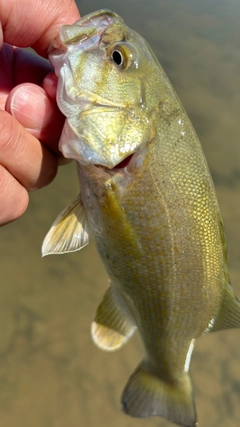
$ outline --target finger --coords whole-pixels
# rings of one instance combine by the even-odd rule
[[[0,3],[0,12],[1,20],[4,36],[4,41],[12,45],[16,45],[22,47],[31,46],[41,55],[46,57],[49,45],[56,36],[60,26],[64,24],[71,24],[78,20],[80,16],[76,5],[73,0],[22,0],[18,5],[15,0],[9,0]]]
[[[44,89],[36,85],[29,83],[25,83],[14,88],[7,99],[6,106],[6,111],[12,114],[14,118],[24,126],[28,131],[42,142],[46,146],[53,151],[56,155],[60,155],[58,148],[58,144],[65,118],[57,107],[56,101],[51,100]]]
[[[24,213],[28,206],[29,198],[27,190],[11,175],[7,169],[0,165],[0,171],[1,193],[0,216],[0,226],[8,223],[20,217]]]
[[[47,74],[42,83],[42,86],[47,93],[50,98],[55,101],[56,99],[57,89],[58,79],[54,72],[50,72],[52,73]]]
[[[0,52],[0,65],[1,63],[0,72],[0,108],[3,109],[8,95],[13,88],[13,87],[25,82],[29,82],[41,85],[44,78],[48,73],[52,71],[52,67],[48,61],[38,56],[25,51],[24,49],[15,48],[5,43],[4,43]]]
[[[0,111],[0,164],[4,166],[26,189],[30,191],[44,186],[51,182],[55,176],[57,171],[57,160],[53,153],[45,147],[12,116],[5,111]]]

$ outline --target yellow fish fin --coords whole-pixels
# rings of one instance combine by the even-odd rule
[[[151,370],[151,366],[147,361],[143,361],[134,372],[129,379],[122,396],[122,409],[129,415],[141,418],[153,416],[162,416],[174,423],[186,427],[197,427],[195,406],[192,394],[192,387],[190,378],[187,372],[183,372],[183,375],[180,380],[173,382],[167,382],[158,377]]]
[[[89,238],[87,220],[86,214],[80,195],[70,204],[70,205],[61,212],[52,225],[43,242],[42,249],[42,257],[51,254],[59,254],[76,251],[81,249],[88,244]]]
[[[136,327],[127,310],[127,308],[122,300],[121,296],[117,294],[117,291],[111,285],[106,292],[98,308],[93,323],[92,321],[91,331],[92,337],[96,345],[105,350],[110,351],[118,350],[132,335],[135,331]]]
[[[224,296],[223,296],[219,311],[215,319],[210,322],[207,332],[213,332],[225,329],[240,328],[240,301],[236,297],[230,285],[227,285]]]

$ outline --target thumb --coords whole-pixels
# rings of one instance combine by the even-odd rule
[[[33,135],[41,141],[46,146],[56,154],[59,155],[58,144],[65,118],[57,107],[56,101],[50,98],[42,87],[31,83],[27,83],[16,86],[10,93],[6,102],[6,110]]]

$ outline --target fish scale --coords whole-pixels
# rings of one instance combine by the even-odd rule
[[[222,222],[212,180],[197,136],[175,92],[153,53],[144,39],[126,26],[118,15],[107,10],[101,10],[85,17],[71,26],[63,26],[48,55],[58,77],[58,104],[66,119],[59,146],[65,156],[76,160],[81,191],[79,196],[58,217],[44,240],[42,251],[43,255],[79,250],[89,242],[89,229],[95,238],[96,245],[110,278],[110,284],[97,310],[91,329],[92,337],[97,346],[108,351],[116,350],[126,343],[137,328],[145,350],[144,359],[129,378],[122,395],[122,409],[133,417],[163,416],[178,425],[189,427],[198,426],[190,376],[188,371],[195,338],[205,333],[240,326],[240,305],[231,288],[227,267],[227,252]]]

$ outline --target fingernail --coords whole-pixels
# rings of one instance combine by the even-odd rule
[[[8,104],[8,108],[13,116],[17,120],[26,128],[30,130],[39,130],[45,127],[49,121],[53,110],[52,102],[47,96],[44,90],[40,87],[31,83],[27,84],[20,85],[13,90],[10,96],[10,100]]]

